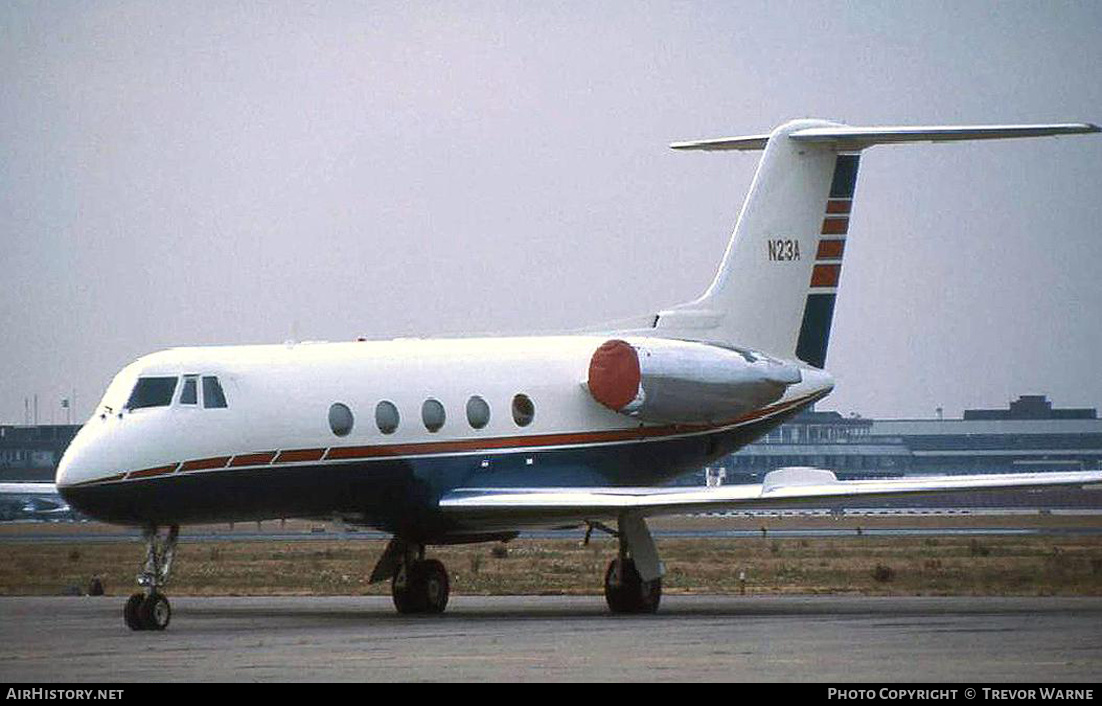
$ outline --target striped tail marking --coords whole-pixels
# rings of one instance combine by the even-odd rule
[[[796,351],[797,358],[819,368],[824,368],[837,291],[860,159],[859,154],[841,154],[837,156],[828,200],[826,206],[816,253],[816,262],[813,268]]]

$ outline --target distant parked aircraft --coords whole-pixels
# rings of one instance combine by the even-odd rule
[[[69,517],[72,511],[60,496],[54,484],[48,483],[0,483],[0,520],[48,520]]]

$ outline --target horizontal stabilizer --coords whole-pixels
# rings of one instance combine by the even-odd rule
[[[678,142],[669,144],[672,149],[685,150],[731,150],[754,151],[763,150],[770,136],[766,134],[759,135]]]
[[[787,136],[797,142],[827,145],[840,152],[856,151],[878,144],[917,142],[936,142],[1054,136],[1098,132],[1102,129],[1091,123],[1064,123],[1059,124],[947,126],[906,126],[856,127],[843,125],[805,128],[791,132]],[[671,143],[670,148],[682,150],[762,150],[770,138],[767,134]]]

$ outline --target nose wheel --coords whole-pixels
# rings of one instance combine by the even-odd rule
[[[124,607],[124,619],[127,626],[132,630],[138,631],[143,630],[161,631],[167,628],[171,618],[171,609],[169,601],[163,594],[156,592],[149,594],[139,592],[132,595]]]
[[[171,608],[168,598],[158,590],[167,583],[179,533],[179,527],[173,524],[165,536],[160,535],[156,527],[148,527],[142,532],[146,543],[146,560],[136,582],[146,590],[132,594],[123,608],[124,622],[133,631],[161,631],[167,628],[171,619]]]

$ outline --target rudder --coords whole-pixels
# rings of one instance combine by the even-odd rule
[[[836,156],[834,172],[819,237],[807,296],[795,350],[796,358],[819,368],[824,367],[845,246],[860,160],[859,154],[840,154]]]

